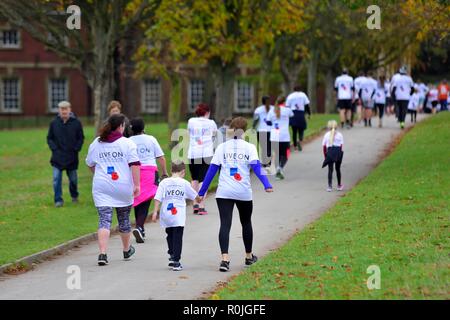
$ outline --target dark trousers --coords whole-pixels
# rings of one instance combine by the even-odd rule
[[[407,100],[397,100],[398,110],[398,118],[399,122],[404,122],[406,117],[408,104],[410,102]]]
[[[230,199],[216,198],[219,211],[220,219],[219,242],[222,254],[227,254],[229,247],[229,236],[231,228],[234,203],[237,206],[242,227],[242,235],[246,253],[252,253],[253,232],[251,218],[253,207],[253,201],[245,201]]]
[[[297,147],[299,143],[297,142],[302,141],[303,141],[304,134],[304,130],[302,127],[292,126],[291,125],[293,135],[293,139],[294,147]]]
[[[142,231],[144,231],[144,226],[148,213],[152,198],[134,207],[136,226],[137,227],[141,228]]]
[[[383,104],[376,104],[376,108],[378,111],[379,120],[380,119],[382,119],[384,115],[384,113],[385,105]]]
[[[182,247],[183,235],[184,227],[180,226],[176,227],[170,227],[165,229],[167,236],[166,238],[168,246],[168,253],[175,262],[178,262],[181,258]]]
[[[63,202],[62,193],[62,172],[65,170],[61,170],[53,166],[53,180],[54,198],[54,202]],[[66,170],[69,181],[69,190],[72,198],[78,198],[79,194],[77,188],[77,170]]]
[[[417,115],[417,111],[415,110],[408,110],[411,115],[411,122],[416,122]]]
[[[261,153],[261,162],[263,166],[270,166],[271,162],[271,146],[270,135],[270,131],[266,132],[264,131],[261,131],[257,132],[257,140],[262,152]]]
[[[334,167],[335,165],[338,184],[339,185],[341,185],[341,169],[340,171],[342,161],[338,161],[340,162],[329,163],[328,166],[328,184],[331,188],[332,184],[333,169],[333,165]]]

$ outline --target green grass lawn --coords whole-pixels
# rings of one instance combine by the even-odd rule
[[[70,195],[68,191],[68,178],[63,176],[63,195],[65,199],[65,207],[56,209],[53,205],[52,172],[49,162],[50,152],[46,142],[47,129],[35,129],[4,131],[0,131],[0,197],[0,265],[17,260],[17,259],[55,246],[64,242],[95,231],[97,227],[97,214],[92,199],[91,190],[92,176],[84,162],[88,148],[94,137],[94,128],[89,126],[84,128],[86,138],[80,157],[80,166],[78,171],[80,202],[76,206],[70,202]],[[165,152],[168,164],[170,163],[170,151],[168,145],[168,132],[167,123],[149,123],[146,128],[146,132],[153,135],[157,138]],[[306,135],[316,134],[325,124],[329,118],[336,118],[336,115],[313,115],[309,125]],[[211,187],[217,183],[217,178]],[[190,176],[187,171],[187,180]]]
[[[450,279],[449,237],[450,197],[450,113],[442,113],[419,124],[406,135],[392,154],[387,158],[368,176],[317,221],[298,233],[284,246],[268,255],[234,279],[213,295],[212,299],[448,299]],[[378,265],[381,272],[381,290],[368,290],[366,283],[369,276],[366,269],[371,265]]]

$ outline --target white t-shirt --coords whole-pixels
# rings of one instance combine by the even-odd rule
[[[331,131],[328,131],[325,135],[322,142],[322,146],[326,146],[327,148],[332,146],[336,146],[338,147],[343,146],[344,142],[344,140],[343,136],[340,132],[336,131],[335,130],[335,134],[334,139],[332,144],[331,145],[329,140],[330,138]]]
[[[133,193],[133,180],[131,170],[128,163],[138,162],[137,147],[135,143],[128,138],[122,137],[111,143],[105,142],[100,142],[98,137],[91,143],[86,160],[86,164],[90,167],[95,167],[92,190],[94,201],[96,207],[106,206],[111,207],[123,207],[132,205],[134,200]]]
[[[419,108],[420,98],[420,94],[416,92],[411,97],[408,104],[408,110],[417,110]]]
[[[435,88],[431,89],[428,93],[428,101],[432,102],[434,101],[438,101],[438,90]]]
[[[354,82],[355,94],[355,98],[359,98],[359,92],[361,88],[362,83],[365,81],[366,77],[364,76],[360,76],[356,78],[355,78]]]
[[[139,159],[142,165],[152,166],[156,166],[156,159],[164,155],[164,154],[157,140],[153,136],[145,134],[139,134],[141,135],[136,135],[129,138],[137,145],[137,151]]]
[[[418,92],[421,99],[424,99],[426,95],[427,91],[428,93],[428,88],[424,83],[420,83],[418,86]]]
[[[384,87],[385,89],[386,97],[389,98],[391,97],[391,83],[389,81],[385,81]]]
[[[257,162],[258,158],[257,150],[255,146],[241,139],[231,139],[218,146],[212,159],[211,163],[221,167],[218,186],[216,194],[216,198],[234,199],[237,200],[248,201],[252,200],[252,192],[250,178],[250,163]]]
[[[276,117],[275,109],[270,111],[268,115],[268,120],[272,122],[272,127],[270,137],[270,141],[285,142],[290,142],[289,122],[289,118],[294,115],[292,109],[285,107],[280,107],[280,118]]]
[[[411,77],[407,75],[402,75],[400,74],[394,78],[393,77],[392,86],[396,88],[395,93],[396,100],[409,100],[411,95],[411,89],[414,85],[414,84]]]
[[[294,92],[288,95],[288,96],[286,100],[286,107],[287,107],[294,111],[296,110],[301,111],[305,111],[305,105],[309,104],[310,102],[307,96],[304,92],[298,91],[299,92]]]
[[[213,137],[217,131],[217,127],[216,123],[212,120],[204,117],[197,117],[189,119],[188,124],[188,129],[190,137],[190,143],[188,151],[188,159],[194,159],[211,157],[214,152],[214,148]]]
[[[361,94],[362,96],[361,98],[366,101],[372,99],[372,95],[373,95],[377,88],[377,81],[374,79],[370,77],[366,77],[362,82],[360,86],[361,91],[362,90]]]
[[[268,113],[275,107],[270,105],[269,112],[266,111],[266,105],[262,105],[255,109],[254,114],[254,120],[259,119],[257,127],[258,132],[262,131],[267,132],[271,130],[271,126],[267,125],[267,122],[266,124]]]
[[[186,199],[194,200],[197,195],[197,193],[191,186],[189,182],[179,177],[170,177],[161,181],[159,185],[154,199],[155,199],[161,202],[160,213],[160,225],[165,228],[170,227],[185,226],[186,216]]]
[[[386,102],[386,91],[385,86],[381,86],[381,85],[379,82],[375,93],[375,103],[378,104],[385,104]]]
[[[337,98],[340,100],[348,100],[352,99],[352,87],[354,86],[352,77],[346,74],[337,77],[335,81],[335,85],[334,85],[337,90]]]

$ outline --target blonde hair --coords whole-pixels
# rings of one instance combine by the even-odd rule
[[[286,100],[284,96],[279,96],[277,99],[276,104],[274,109],[275,115],[276,113],[276,118],[279,119],[281,115],[281,105],[285,103],[285,99]]]
[[[327,124],[328,129],[332,130],[331,131],[329,139],[329,145],[332,146],[334,141],[337,125],[337,121],[333,120],[329,120]]]
[[[58,107],[61,108],[70,108],[71,106],[70,102],[66,101],[62,101],[58,103]]]

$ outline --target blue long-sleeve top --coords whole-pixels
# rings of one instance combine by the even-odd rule
[[[206,193],[214,177],[220,168],[220,166],[215,164],[211,164],[209,167],[205,177],[201,188],[199,192],[199,196],[204,196]],[[272,188],[272,186],[269,181],[267,177],[267,176],[262,174],[261,164],[259,160],[256,161],[251,163],[250,164],[250,165],[255,174],[262,183],[264,186],[264,190]]]

